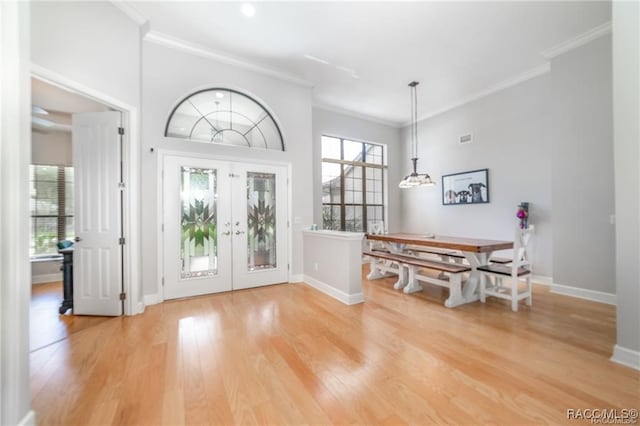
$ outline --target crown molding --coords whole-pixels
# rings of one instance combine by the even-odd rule
[[[190,54],[214,60],[225,64],[234,66],[266,75],[305,87],[312,87],[313,83],[293,74],[259,64],[237,57],[225,53],[217,52],[208,48],[152,30],[148,32],[144,35],[143,40]]]
[[[612,31],[612,26],[610,20],[583,33],[543,51],[542,55],[545,59],[549,60],[576,48],[586,44],[596,39],[611,33]]]
[[[479,99],[490,95],[519,84],[549,72],[551,63],[547,62],[542,65],[510,78],[490,87],[457,101],[437,110],[426,113],[418,117],[418,122],[438,115]],[[410,121],[402,123],[402,127],[409,125]]]
[[[404,126],[399,122],[386,120],[371,116],[337,107],[315,102],[313,102],[312,107],[339,114],[362,120],[395,128],[400,128]]]
[[[128,2],[120,0],[111,0],[111,2],[114,6],[120,10],[132,20],[139,26],[142,26],[148,23],[149,20],[133,6]]]

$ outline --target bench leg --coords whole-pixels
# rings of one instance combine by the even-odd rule
[[[408,275],[407,268],[400,264],[398,266],[399,271],[398,272],[398,279],[396,283],[394,283],[394,289],[399,290],[403,288],[407,285],[408,277]]]
[[[422,291],[423,289],[422,285],[418,283],[418,282],[415,276],[416,275],[417,267],[412,265],[408,265],[407,267],[409,270],[408,284],[404,288],[403,293],[407,294],[415,292]]]
[[[449,297],[445,302],[445,307],[451,308],[467,303],[467,302],[462,296],[462,292],[461,288],[462,284],[461,282],[462,274],[451,274],[449,277],[449,285],[450,293]]]
[[[383,278],[391,276],[391,274],[387,272],[383,271],[378,268],[379,261],[375,259],[372,258],[370,262],[370,271],[366,278],[369,280],[374,280]]]

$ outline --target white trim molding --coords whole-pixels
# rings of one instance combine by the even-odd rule
[[[142,305],[142,296],[140,262],[140,247],[141,241],[139,204],[140,196],[139,191],[140,171],[138,166],[140,162],[139,158],[140,152],[139,116],[138,109],[134,106],[119,100],[35,63],[31,63],[31,73],[33,77],[62,89],[110,106],[123,113],[125,132],[125,145],[127,149],[125,155],[124,170],[127,189],[124,201],[125,216],[124,221],[125,234],[127,242],[124,246],[125,253],[124,272],[124,290],[127,295],[125,302],[125,315],[133,315],[143,313],[139,310]]]
[[[553,283],[550,286],[552,293],[569,296],[611,305],[616,305],[616,295],[612,293],[608,293],[594,290],[586,289]]]
[[[315,279],[307,275],[304,275],[304,283],[325,294],[347,305],[351,305],[360,303],[364,302],[364,296],[362,292],[353,294],[348,294],[329,285],[325,283]]]
[[[640,352],[625,348],[615,344],[613,354],[610,360],[619,364],[636,369],[636,370],[640,370]]]
[[[306,87],[312,87],[314,84],[297,75],[256,63],[247,60],[227,53],[218,52],[208,48],[162,33],[155,31],[149,31],[144,35],[143,40],[190,54],[214,60],[218,62],[270,76],[289,82]]]
[[[291,275],[289,279],[289,283],[296,283],[303,282],[304,280],[304,275],[302,274],[294,274],[296,275]]]
[[[545,50],[542,53],[543,57],[548,60],[556,57],[569,51],[584,45],[594,40],[611,33],[612,31],[612,25],[610,21],[608,21],[585,32]]]
[[[144,306],[149,306],[162,303],[163,299],[162,295],[158,293],[153,293],[155,294],[151,294],[145,295],[143,297],[143,302]]]
[[[31,283],[34,284],[40,284],[54,282],[59,282],[63,280],[63,277],[62,272],[58,272],[60,273],[43,274],[39,275],[32,275],[32,278]]]
[[[544,285],[547,286],[551,286],[553,282],[552,277],[548,276],[537,275],[533,274],[531,279],[534,284]]]

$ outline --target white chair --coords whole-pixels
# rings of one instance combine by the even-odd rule
[[[480,281],[480,299],[483,304],[486,300],[486,296],[491,296],[511,300],[512,310],[517,313],[519,300],[525,299],[528,306],[532,305],[532,286],[531,282],[532,268],[527,255],[527,247],[535,226],[531,225],[525,229],[516,228],[513,254],[513,258],[511,264],[502,264],[492,263],[477,267],[481,274]],[[520,288],[520,280],[525,278],[525,285],[524,290]]]

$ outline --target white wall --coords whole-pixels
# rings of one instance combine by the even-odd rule
[[[32,6],[32,62],[38,65],[133,106],[139,106],[140,84],[140,31],[137,25],[109,2],[34,2]]]
[[[616,276],[617,298],[617,343],[614,359],[631,364],[640,370],[640,172],[640,12],[640,5],[636,2],[625,2],[613,1],[613,79],[615,162],[616,228]],[[624,353],[630,354],[625,359]]]
[[[3,207],[0,213],[0,425],[35,424],[35,417],[31,409],[31,401],[29,377],[29,317],[30,275],[28,259],[29,253],[28,235],[29,229],[27,218],[29,214],[28,168],[30,159],[30,136],[29,19],[30,2],[0,2],[0,197],[3,201]]]
[[[293,234],[291,268],[293,276],[302,274],[302,229],[310,226],[313,220],[313,196],[311,126],[311,89],[290,83],[271,77],[198,57],[145,41],[143,49],[143,132],[141,161],[142,165],[142,200],[144,220],[142,228],[143,242],[143,271],[144,293],[149,295],[158,293],[158,280],[156,255],[158,224],[157,213],[162,207],[156,193],[158,186],[156,165],[158,149],[217,156],[237,157],[251,161],[287,162],[291,164]],[[240,90],[259,100],[271,110],[279,124],[283,134],[286,151],[267,151],[203,143],[163,137],[166,121],[175,104],[194,91],[209,87],[226,87]],[[152,146],[155,153],[149,152]]]
[[[402,211],[402,231],[423,233],[432,232],[446,235],[513,240],[513,233],[518,221],[515,216],[518,204],[523,201],[531,202],[530,219],[536,226],[536,234],[531,248],[535,275],[550,276],[552,260],[551,197],[550,119],[549,104],[550,95],[549,74],[541,76],[426,120],[419,123],[418,172],[427,172],[438,182],[436,187],[401,189]],[[485,168],[489,168],[489,204],[442,206],[442,175]],[[410,170],[409,144],[405,143],[403,170]],[[472,143],[459,145],[459,137],[469,133],[473,134]],[[403,139],[408,142],[406,127],[403,131]]]
[[[615,230],[609,219],[614,213],[614,198],[612,92],[611,36],[605,36],[554,58],[551,63],[552,97],[549,106],[553,112],[551,157],[552,167],[553,281],[558,284],[615,294],[614,248]]]
[[[72,157],[71,132],[59,132],[43,133],[32,130],[32,141],[31,162],[34,164],[57,165],[72,166]]]
[[[397,231],[400,227],[399,191],[397,185],[400,179],[402,147],[399,128],[394,127],[345,115],[317,107],[313,107],[313,160],[314,222],[321,227],[322,221],[322,199],[321,186],[322,182],[321,165],[321,139],[322,135],[341,137],[359,141],[364,141],[387,144],[388,178],[387,188],[388,194],[388,228],[390,232]]]

